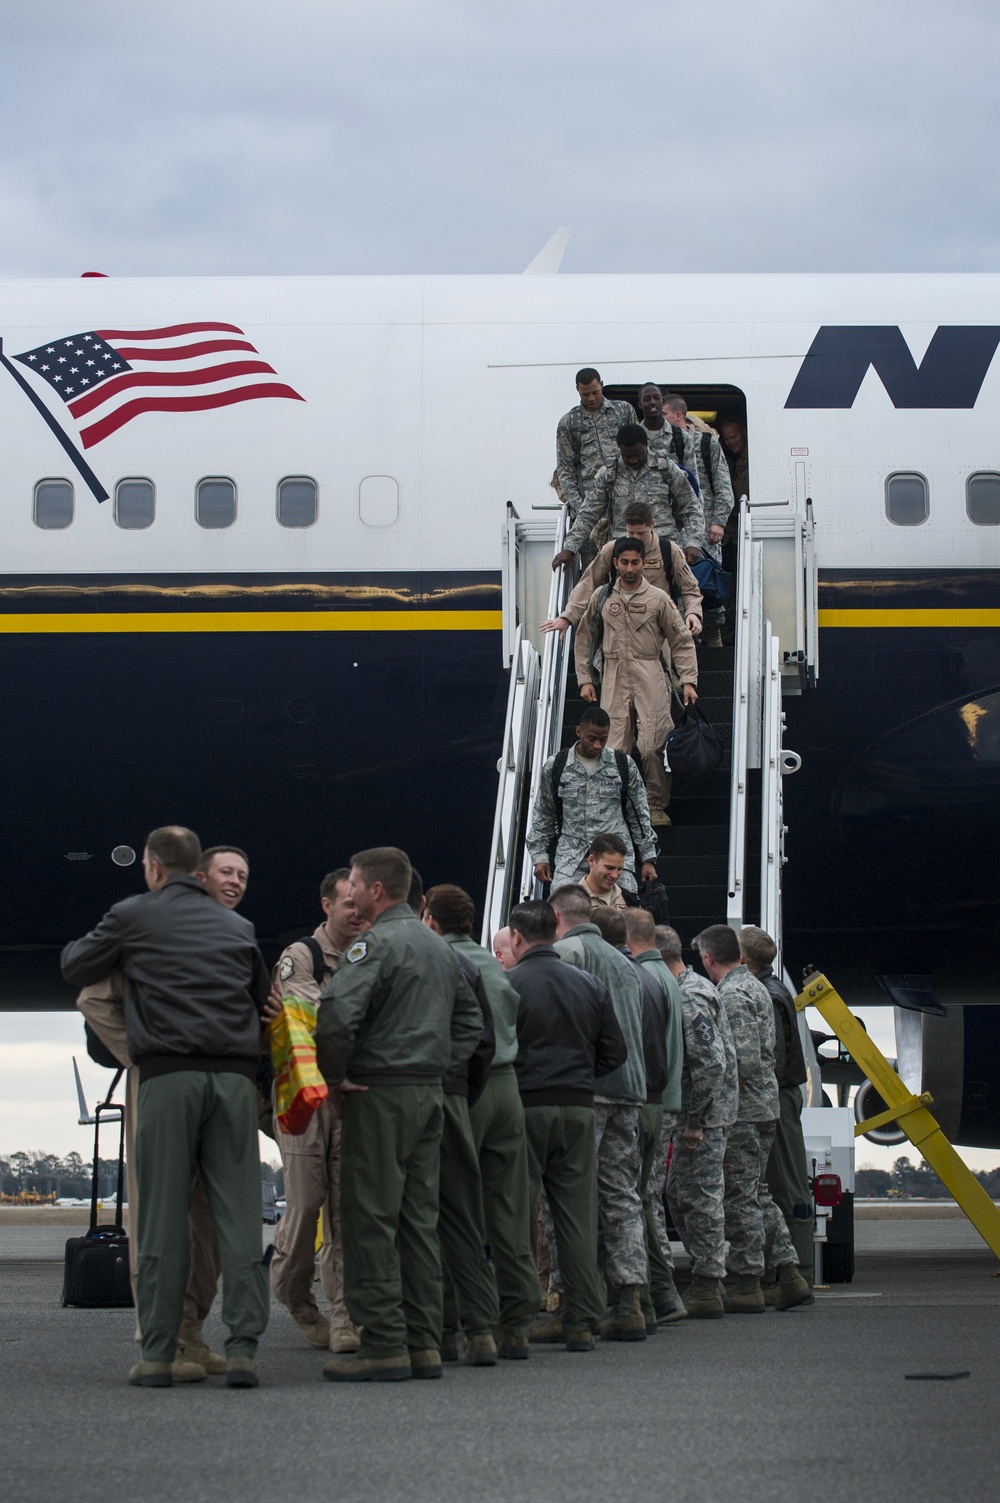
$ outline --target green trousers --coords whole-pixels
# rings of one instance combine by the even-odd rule
[[[468,1114],[480,1166],[486,1235],[491,1251],[500,1305],[500,1325],[509,1334],[526,1334],[539,1308],[541,1293],[530,1241],[531,1203],[525,1118],[512,1063],[492,1068],[483,1093]]]
[[[766,1179],[772,1198],[785,1219],[795,1251],[800,1272],[811,1282],[814,1275],[813,1217],[805,1149],[801,1123],[802,1097],[800,1087],[781,1087],[779,1094],[780,1113],[773,1145],[767,1162]]]
[[[194,1174],[200,1171],[217,1237],[223,1281],[223,1319],[229,1330],[226,1355],[253,1357],[269,1316],[268,1277],[262,1261],[261,1192],[256,1094],[253,1082],[240,1075],[226,1072],[181,1071],[146,1080],[139,1086],[135,1149],[138,1202],[136,1298],[144,1361],[167,1362],[174,1359],[189,1267],[188,1211]]]
[[[525,1108],[531,1197],[533,1203],[544,1184],[554,1227],[559,1267],[562,1281],[561,1312],[564,1327],[596,1329],[606,1313],[606,1294],[597,1259],[598,1220],[596,1174],[596,1147],[593,1108],[577,1106],[532,1106]]]
[[[649,1263],[650,1281],[643,1295],[643,1308],[648,1312],[654,1301],[662,1298],[674,1288],[673,1271],[663,1252],[654,1199],[663,1195],[665,1183],[651,1184],[652,1171],[659,1154],[664,1112],[662,1105],[645,1104],[640,1110],[639,1119],[640,1175],[639,1180],[639,1193],[642,1201],[645,1239]]]
[[[439,1084],[373,1085],[365,1092],[346,1094],[342,1132],[341,1199],[345,1300],[354,1325],[364,1327],[361,1355],[373,1357],[404,1356],[408,1350],[431,1350],[440,1344],[442,1321],[442,1282],[437,1228],[443,1107],[443,1092]]]
[[[471,1129],[468,1102],[463,1095],[443,1094],[443,1124],[440,1161],[440,1187],[438,1229],[441,1256],[453,1288],[445,1290],[444,1325],[454,1331],[460,1325],[467,1335],[491,1334],[499,1320],[497,1288],[493,1268],[487,1257],[482,1183],[479,1160]]]

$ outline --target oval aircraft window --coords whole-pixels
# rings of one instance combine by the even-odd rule
[[[318,512],[318,490],[315,480],[303,477],[291,477],[283,480],[278,484],[277,499],[277,517],[280,525],[291,528],[304,528],[315,524]]]
[[[886,513],[890,522],[900,526],[916,526],[926,521],[929,515],[929,490],[926,478],[916,472],[901,472],[889,476],[886,481],[885,498]]]
[[[115,487],[114,506],[114,520],[119,527],[125,529],[144,529],[152,524],[155,514],[155,491],[152,482],[146,479],[129,479],[119,481]]]
[[[1000,525],[1000,474],[992,472],[979,472],[969,476],[966,485],[966,496],[967,514],[975,525],[990,526]]]
[[[217,529],[226,528],[233,524],[236,514],[236,487],[234,482],[227,478],[204,479],[198,483],[196,494],[196,521],[204,528]]]
[[[33,522],[40,528],[52,530],[65,528],[72,523],[74,514],[74,493],[72,484],[66,479],[44,479],[35,485],[33,497]]]
[[[359,517],[364,524],[371,527],[382,528],[392,526],[399,518],[399,484],[392,476],[372,475],[362,479],[359,488]]]

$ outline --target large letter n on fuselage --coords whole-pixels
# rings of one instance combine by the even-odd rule
[[[937,329],[918,368],[899,328],[895,326],[822,326],[803,361],[785,405],[786,409],[851,408],[870,365],[875,369],[896,409],[972,409],[1000,341],[1000,326],[942,326]]]

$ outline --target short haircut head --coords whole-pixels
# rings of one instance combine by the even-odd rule
[[[530,944],[552,944],[556,933],[556,922],[555,913],[549,903],[539,900],[527,900],[513,907],[508,920],[508,926],[512,932],[517,932]]]
[[[192,874],[201,868],[202,855],[199,837],[188,828],[179,826],[168,826],[156,829],[149,834],[145,843],[145,849],[151,859],[156,859],[167,873]]]
[[[643,391],[651,388],[660,391],[661,389],[658,382],[653,381],[649,381],[640,385],[639,392],[640,396]]]
[[[625,536],[615,539],[613,551],[613,558],[617,561],[622,554],[629,553],[638,553],[644,561],[646,556],[646,550],[645,543],[640,539]]]
[[[647,503],[639,501],[633,501],[626,506],[623,517],[626,526],[651,526],[653,522],[653,513],[651,508]]]
[[[563,884],[551,894],[549,901],[553,909],[567,921],[571,921],[571,927],[576,924],[589,922],[591,913],[591,898],[579,883]]]
[[[604,940],[617,948],[625,944],[626,938],[626,929],[625,918],[621,912],[603,905],[594,905],[589,920],[598,927]]]
[[[670,926],[661,925],[655,927],[654,938],[655,945],[665,962],[682,960],[683,946],[678,932]]]
[[[200,863],[198,870],[207,871],[215,857],[224,854],[237,855],[249,868],[249,857],[243,849],[235,845],[229,844],[219,844],[202,850]]]
[[[678,412],[686,416],[688,410],[688,406],[685,398],[679,394],[675,393],[669,393],[664,396],[663,401],[664,407],[669,410]]]
[[[350,868],[342,867],[333,870],[325,875],[321,883],[320,894],[321,899],[327,899],[335,901],[339,884],[350,879]]]
[[[625,843],[618,835],[611,833],[601,833],[593,838],[587,854],[596,857],[612,854],[622,857],[626,857],[628,853]]]
[[[739,933],[738,938],[741,952],[752,968],[760,970],[771,965],[777,954],[777,946],[769,934],[758,926],[745,926]]]
[[[407,896],[407,904],[418,917],[422,915],[424,904],[424,888],[421,875],[415,869],[411,867],[410,881]]]
[[[351,867],[358,870],[366,887],[371,887],[377,882],[381,882],[386,896],[396,902],[408,900],[412,876],[412,868],[408,856],[401,849],[393,847],[378,847],[368,849],[352,856]]]
[[[647,446],[648,442],[648,435],[645,429],[638,424],[630,423],[622,426],[618,431],[616,441],[619,447],[631,447],[639,445]]]
[[[652,913],[642,907],[629,907],[623,915],[627,937],[630,942],[645,944],[645,948],[653,948],[655,936],[655,923]]]
[[[475,905],[469,894],[459,887],[451,884],[440,884],[431,888],[426,895],[426,910],[445,933],[472,934],[475,918]]]
[[[595,381],[601,382],[602,378],[597,370],[590,367],[579,369],[575,378],[575,383],[578,387],[590,385]]]
[[[601,729],[609,729],[611,723],[609,713],[597,705],[590,704],[582,712],[578,723],[580,727],[591,726]]]
[[[692,941],[692,945],[701,954],[710,953],[718,964],[731,965],[740,962],[740,942],[734,930],[726,925],[712,925],[700,932]]]

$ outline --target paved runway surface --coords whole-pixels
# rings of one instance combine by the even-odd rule
[[[351,1387],[320,1382],[323,1354],[308,1349],[283,1312],[276,1309],[261,1349],[262,1386],[256,1391],[227,1391],[220,1380],[168,1390],[132,1390],[123,1380],[134,1355],[132,1313],[60,1309],[61,1266],[23,1241],[21,1257],[7,1233],[0,1256],[0,1380],[5,1498],[104,1503],[109,1496],[202,1503],[319,1503],[346,1497],[354,1503],[575,1503],[667,1500],[671,1503],[799,1503],[812,1496],[830,1503],[911,1503],[916,1496],[958,1502],[995,1496],[1000,1482],[996,1437],[1000,1366],[1000,1287],[995,1260],[976,1247],[861,1252],[855,1282],[818,1294],[814,1309],[676,1325],[640,1345],[607,1345],[588,1355],[536,1348],[529,1362],[484,1369],[447,1368],[441,1382]],[[907,1381],[908,1372],[968,1370],[971,1376],[953,1381]],[[220,1345],[223,1329],[213,1315],[209,1335]]]

